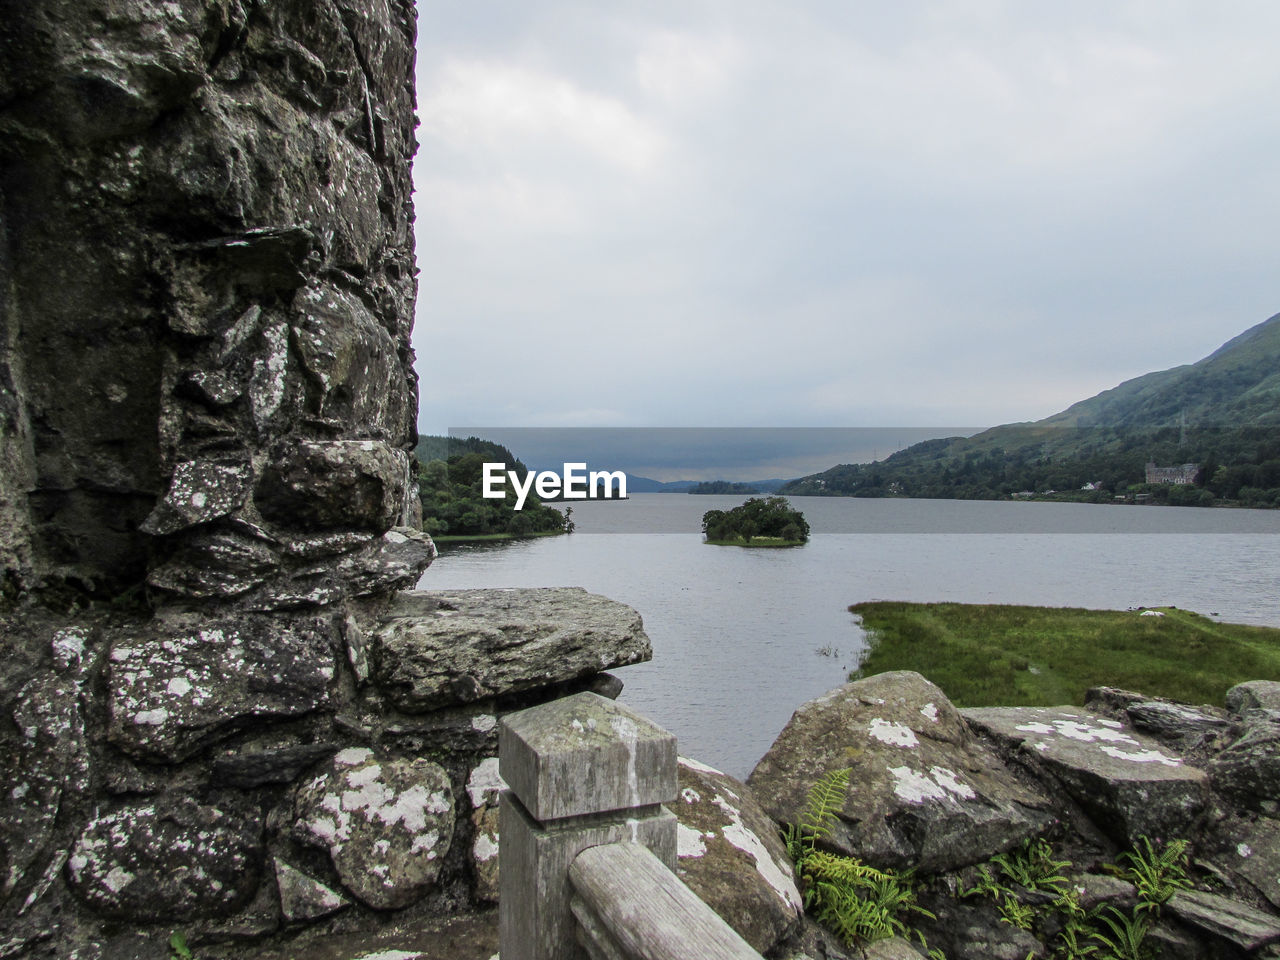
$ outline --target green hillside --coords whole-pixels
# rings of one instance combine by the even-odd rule
[[[1230,502],[1265,507],[1280,504],[1280,314],[1239,335],[1199,362],[1137,377],[1037,422],[1001,425],[971,437],[924,441],[873,464],[841,465],[787,484],[780,492],[793,495],[882,496],[975,499],[999,499],[1027,495],[1102,502],[1128,498],[1192,505]],[[1191,463],[1200,465],[1195,486],[1146,485],[1145,463],[1168,465]]]

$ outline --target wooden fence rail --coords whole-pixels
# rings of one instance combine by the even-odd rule
[[[499,917],[501,960],[673,960],[695,956],[712,960],[762,960],[758,954],[676,876],[676,818],[662,804],[675,800],[677,792],[675,737],[621,704],[591,693],[582,693],[505,716],[499,727],[499,769],[506,786],[500,806]]]

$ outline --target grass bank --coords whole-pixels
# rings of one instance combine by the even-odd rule
[[[1226,690],[1238,682],[1254,679],[1280,679],[1280,629],[1215,622],[1191,612],[1162,607],[1163,616],[1145,616],[1132,612],[1001,605],[931,604],[874,601],[850,606],[868,631],[869,649],[852,679],[892,670],[916,670],[940,686],[958,706],[1044,706],[1082,703],[1086,689],[1101,684],[1190,702],[1221,704]]]
[[[558,530],[518,534],[512,533],[466,534],[457,535],[435,534],[430,535],[436,544],[523,539],[563,535],[568,531]]]
[[[747,547],[757,547],[772,548],[801,546],[805,544],[806,540],[788,539],[777,537],[755,536],[749,541],[741,538],[721,539],[705,539],[704,543],[715,545]]]

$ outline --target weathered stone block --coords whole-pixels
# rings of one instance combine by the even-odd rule
[[[577,588],[535,588],[527,589],[403,593],[370,635],[376,682],[403,711],[422,711],[540,687],[649,659],[653,654],[639,614],[633,608]]]
[[[676,742],[674,736],[625,706],[590,693],[582,693],[502,717],[499,724],[500,775],[534,818],[540,821],[660,804],[676,796]]]
[[[323,620],[281,621],[253,614],[210,620],[184,615],[153,623],[147,631],[115,638],[111,652],[108,682],[109,739],[131,755],[170,762],[182,760],[209,743],[251,721],[306,714],[327,704],[336,667],[337,649],[331,626]]]
[[[380,760],[368,749],[350,748],[335,755],[327,771],[299,788],[295,803],[296,820],[294,832],[300,839],[325,848],[342,882],[360,901],[379,909],[397,909],[415,902],[433,886],[452,840],[454,824],[454,804],[448,776],[441,767],[427,760]]]
[[[94,909],[106,915],[141,921],[186,919],[227,914],[248,900],[257,888],[261,859],[261,824],[186,800],[129,804],[90,821],[72,848],[67,871],[73,889]]]
[[[182,462],[175,467],[167,493],[141,527],[144,532],[157,535],[169,534],[230,514],[242,505],[248,492],[251,472],[250,464],[242,460],[220,459]]]
[[[405,499],[409,470],[406,454],[382,441],[364,440],[302,442],[271,464],[256,491],[255,502],[264,517],[287,528],[316,529],[339,527],[356,527],[380,534],[390,529],[399,519]]]

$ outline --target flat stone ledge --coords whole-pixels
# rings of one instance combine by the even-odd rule
[[[1069,706],[1050,708],[968,708],[960,711],[966,721],[978,731],[1047,769],[1116,842],[1134,842],[1140,836],[1182,836],[1200,815],[1207,801],[1208,775],[1185,762],[1181,756],[1122,723]]]
[[[402,593],[369,636],[373,678],[400,710],[422,712],[555,684],[650,659],[653,653],[639,614],[630,607],[578,587],[417,592]]]

